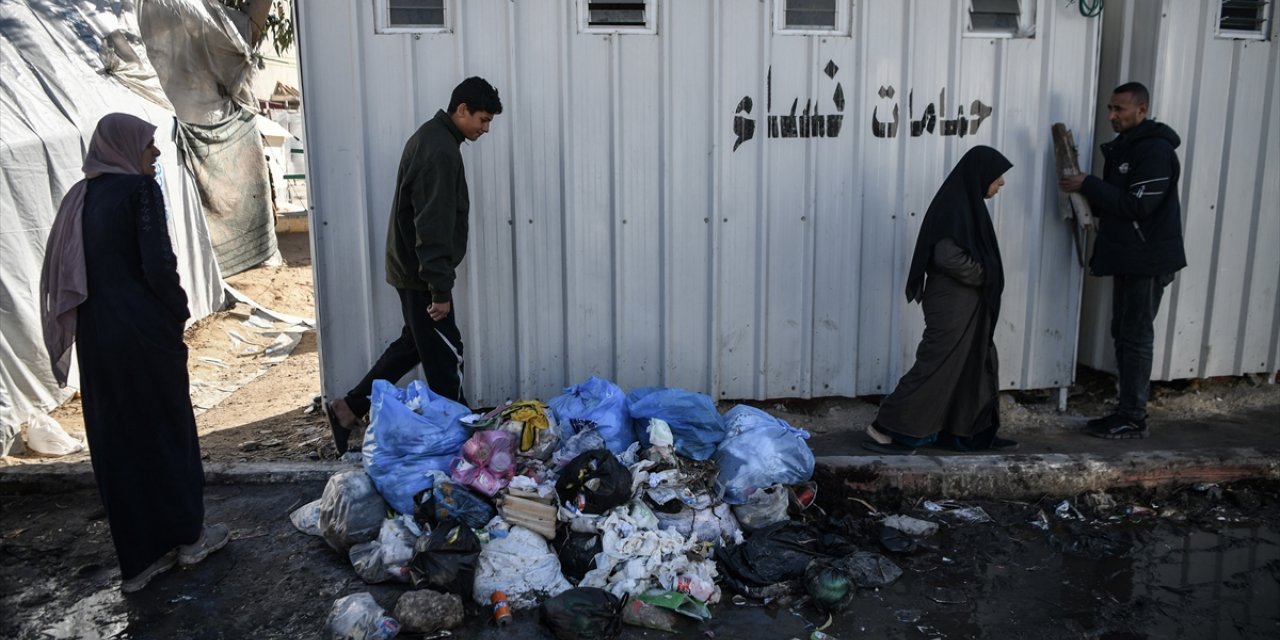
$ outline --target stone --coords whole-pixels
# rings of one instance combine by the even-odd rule
[[[446,594],[427,589],[406,592],[398,600],[394,608],[393,617],[401,623],[401,632],[408,633],[427,634],[460,626],[464,620],[464,610],[461,598],[456,594]]]

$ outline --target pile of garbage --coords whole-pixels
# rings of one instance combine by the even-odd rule
[[[816,531],[802,516],[815,500],[814,457],[807,444],[808,433],[753,407],[738,404],[722,416],[709,396],[676,388],[644,388],[625,393],[616,384],[593,377],[545,403],[533,400],[508,403],[480,415],[415,381],[400,389],[382,380],[374,384],[369,425],[361,449],[363,467],[332,475],[321,498],[291,514],[298,529],[323,537],[330,547],[349,558],[355,573],[367,583],[396,582],[412,585],[387,613],[365,592],[336,600],[328,623],[332,638],[389,638],[401,631],[426,634],[461,625],[469,612],[490,611],[499,625],[524,610],[539,609],[540,619],[559,638],[615,638],[624,623],[674,632],[683,619],[707,620],[727,589],[746,597],[769,598],[808,591],[821,610],[839,610],[857,588],[891,583],[902,571],[880,555],[859,551],[845,539]]]

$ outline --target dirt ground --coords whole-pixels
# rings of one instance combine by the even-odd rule
[[[279,363],[265,362],[261,347],[267,339],[253,337],[246,322],[250,307],[241,304],[201,320],[187,331],[191,377],[204,399],[197,402],[197,421],[204,459],[217,462],[333,459],[337,455],[323,413],[314,402],[320,391],[318,350],[314,329],[302,332],[294,350]],[[1258,375],[1154,383],[1150,408],[1153,421],[1201,419],[1225,412],[1280,405],[1280,385]],[[1004,393],[1001,411],[1002,427],[1008,435],[1031,429],[1079,429],[1082,417],[1109,413],[1114,391],[1114,376],[1081,367],[1070,390],[1067,412],[1057,412],[1057,389]],[[279,233],[282,266],[261,266],[227,279],[231,285],[262,306],[284,314],[314,319],[315,309],[308,233]],[[818,439],[870,423],[875,414],[878,397],[748,402],[807,430]],[[83,441],[83,419],[78,399],[74,399],[51,414],[66,430]],[[38,463],[52,460],[28,453],[3,459],[3,463]],[[85,452],[55,459],[66,462],[88,459]],[[722,412],[735,403],[721,402]]]

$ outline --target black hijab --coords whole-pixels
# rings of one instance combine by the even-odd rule
[[[1013,166],[1008,159],[991,147],[979,146],[968,151],[948,176],[932,200],[922,223],[912,259],[906,289],[907,301],[921,301],[923,294],[925,273],[932,259],[934,246],[944,238],[949,238],[981,264],[984,273],[983,298],[993,317],[998,315],[1004,283],[1003,267],[993,225],[985,201],[985,195],[991,184]]]

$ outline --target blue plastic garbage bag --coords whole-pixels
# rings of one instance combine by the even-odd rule
[[[384,499],[401,514],[414,514],[414,496],[424,489],[431,488],[434,483],[428,472],[432,470],[447,472],[450,463],[470,434],[459,420],[471,412],[463,405],[435,394],[421,381],[411,381],[403,390],[384,380],[376,380],[372,387],[370,421],[362,448],[365,469]]]
[[[735,505],[743,504],[756,489],[776,484],[798,484],[808,481],[812,476],[815,462],[813,454],[806,441],[810,433],[791,426],[784,421],[753,407],[738,405],[725,414],[726,436],[713,457],[718,467],[717,490],[723,493],[724,502]]]
[[[711,398],[705,394],[674,388],[646,387],[633,390],[627,397],[628,410],[632,417],[634,428],[643,447],[650,446],[648,430],[649,420],[655,417],[664,420],[670,427],[674,441],[674,449],[678,454],[699,461],[710,459],[725,436],[724,423]]]
[[[595,423],[609,450],[617,454],[625,451],[636,439],[627,410],[626,397],[618,386],[608,381],[592,376],[583,383],[566,388],[563,394],[549,400],[547,404],[555,413],[558,422],[563,426],[572,420],[587,420]]]

